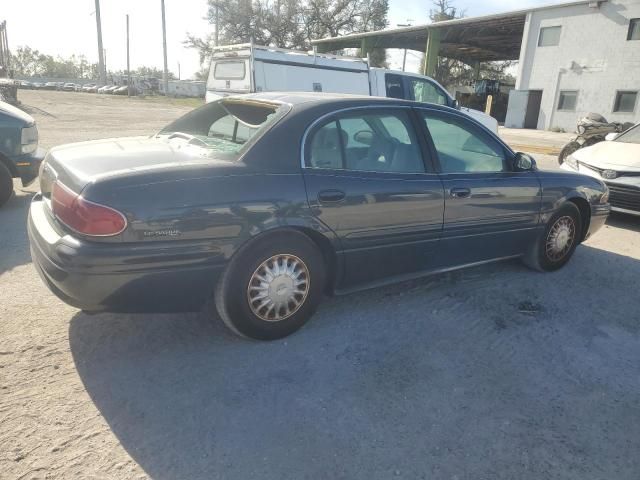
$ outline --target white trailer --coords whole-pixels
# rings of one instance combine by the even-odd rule
[[[206,88],[206,101],[210,102],[231,94],[242,94],[260,92],[309,91],[364,95],[399,98],[429,103],[434,103],[460,109],[496,133],[498,125],[496,120],[483,112],[460,107],[457,102],[440,84],[430,77],[398,71],[370,67],[367,59],[297,51],[251,44],[214,47]]]

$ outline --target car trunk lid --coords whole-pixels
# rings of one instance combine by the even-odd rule
[[[40,178],[41,193],[46,197],[51,193],[53,183],[57,180],[73,191],[80,193],[88,184],[97,182],[105,178],[126,175],[134,173],[186,165],[190,163],[203,163],[211,161],[210,152],[203,148],[190,144],[185,139],[179,138],[169,140],[165,137],[133,137],[93,141],[71,144],[52,149],[45,159]]]

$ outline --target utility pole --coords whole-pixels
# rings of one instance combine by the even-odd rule
[[[407,50],[405,47],[403,55],[402,71],[405,72],[407,54]],[[410,19],[407,19],[407,23],[405,24],[397,24],[398,27],[412,27],[411,22],[414,20]]]
[[[214,36],[215,42],[215,47],[219,46],[219,8],[217,3],[216,2],[215,9],[215,38]]]
[[[103,49],[102,32],[101,26],[100,7],[99,0],[95,0],[95,11],[97,28],[98,48],[98,67],[99,73],[100,83],[106,84],[106,74]]]
[[[127,93],[130,98],[131,95],[131,83],[130,60],[129,37],[129,16],[127,13],[126,18],[126,37],[127,59]]]
[[[181,78],[181,71],[180,62],[177,62],[178,72],[178,80],[182,79]]]
[[[163,47],[164,60],[163,81],[165,96],[168,96],[169,92],[168,91],[168,68],[167,57],[166,34],[165,6],[164,0],[161,0],[162,18]]]

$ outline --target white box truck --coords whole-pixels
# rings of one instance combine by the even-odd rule
[[[227,95],[261,92],[306,91],[352,94],[398,98],[450,106],[465,112],[496,134],[498,126],[497,120],[481,111],[461,107],[445,88],[432,78],[416,74],[371,67],[365,59],[297,51],[249,44],[214,47],[206,88],[206,101],[210,102]]]

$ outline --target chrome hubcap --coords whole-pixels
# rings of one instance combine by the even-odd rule
[[[247,295],[250,308],[255,315],[263,320],[272,322],[286,319],[295,313],[303,304],[309,291],[310,281],[308,269],[302,260],[294,255],[286,254],[280,254],[271,257],[263,262],[255,271],[251,277],[247,290]]]
[[[575,224],[572,218],[568,216],[565,216],[560,218],[554,223],[549,232],[546,243],[546,253],[548,258],[553,261],[561,260],[571,248],[575,239]]]

